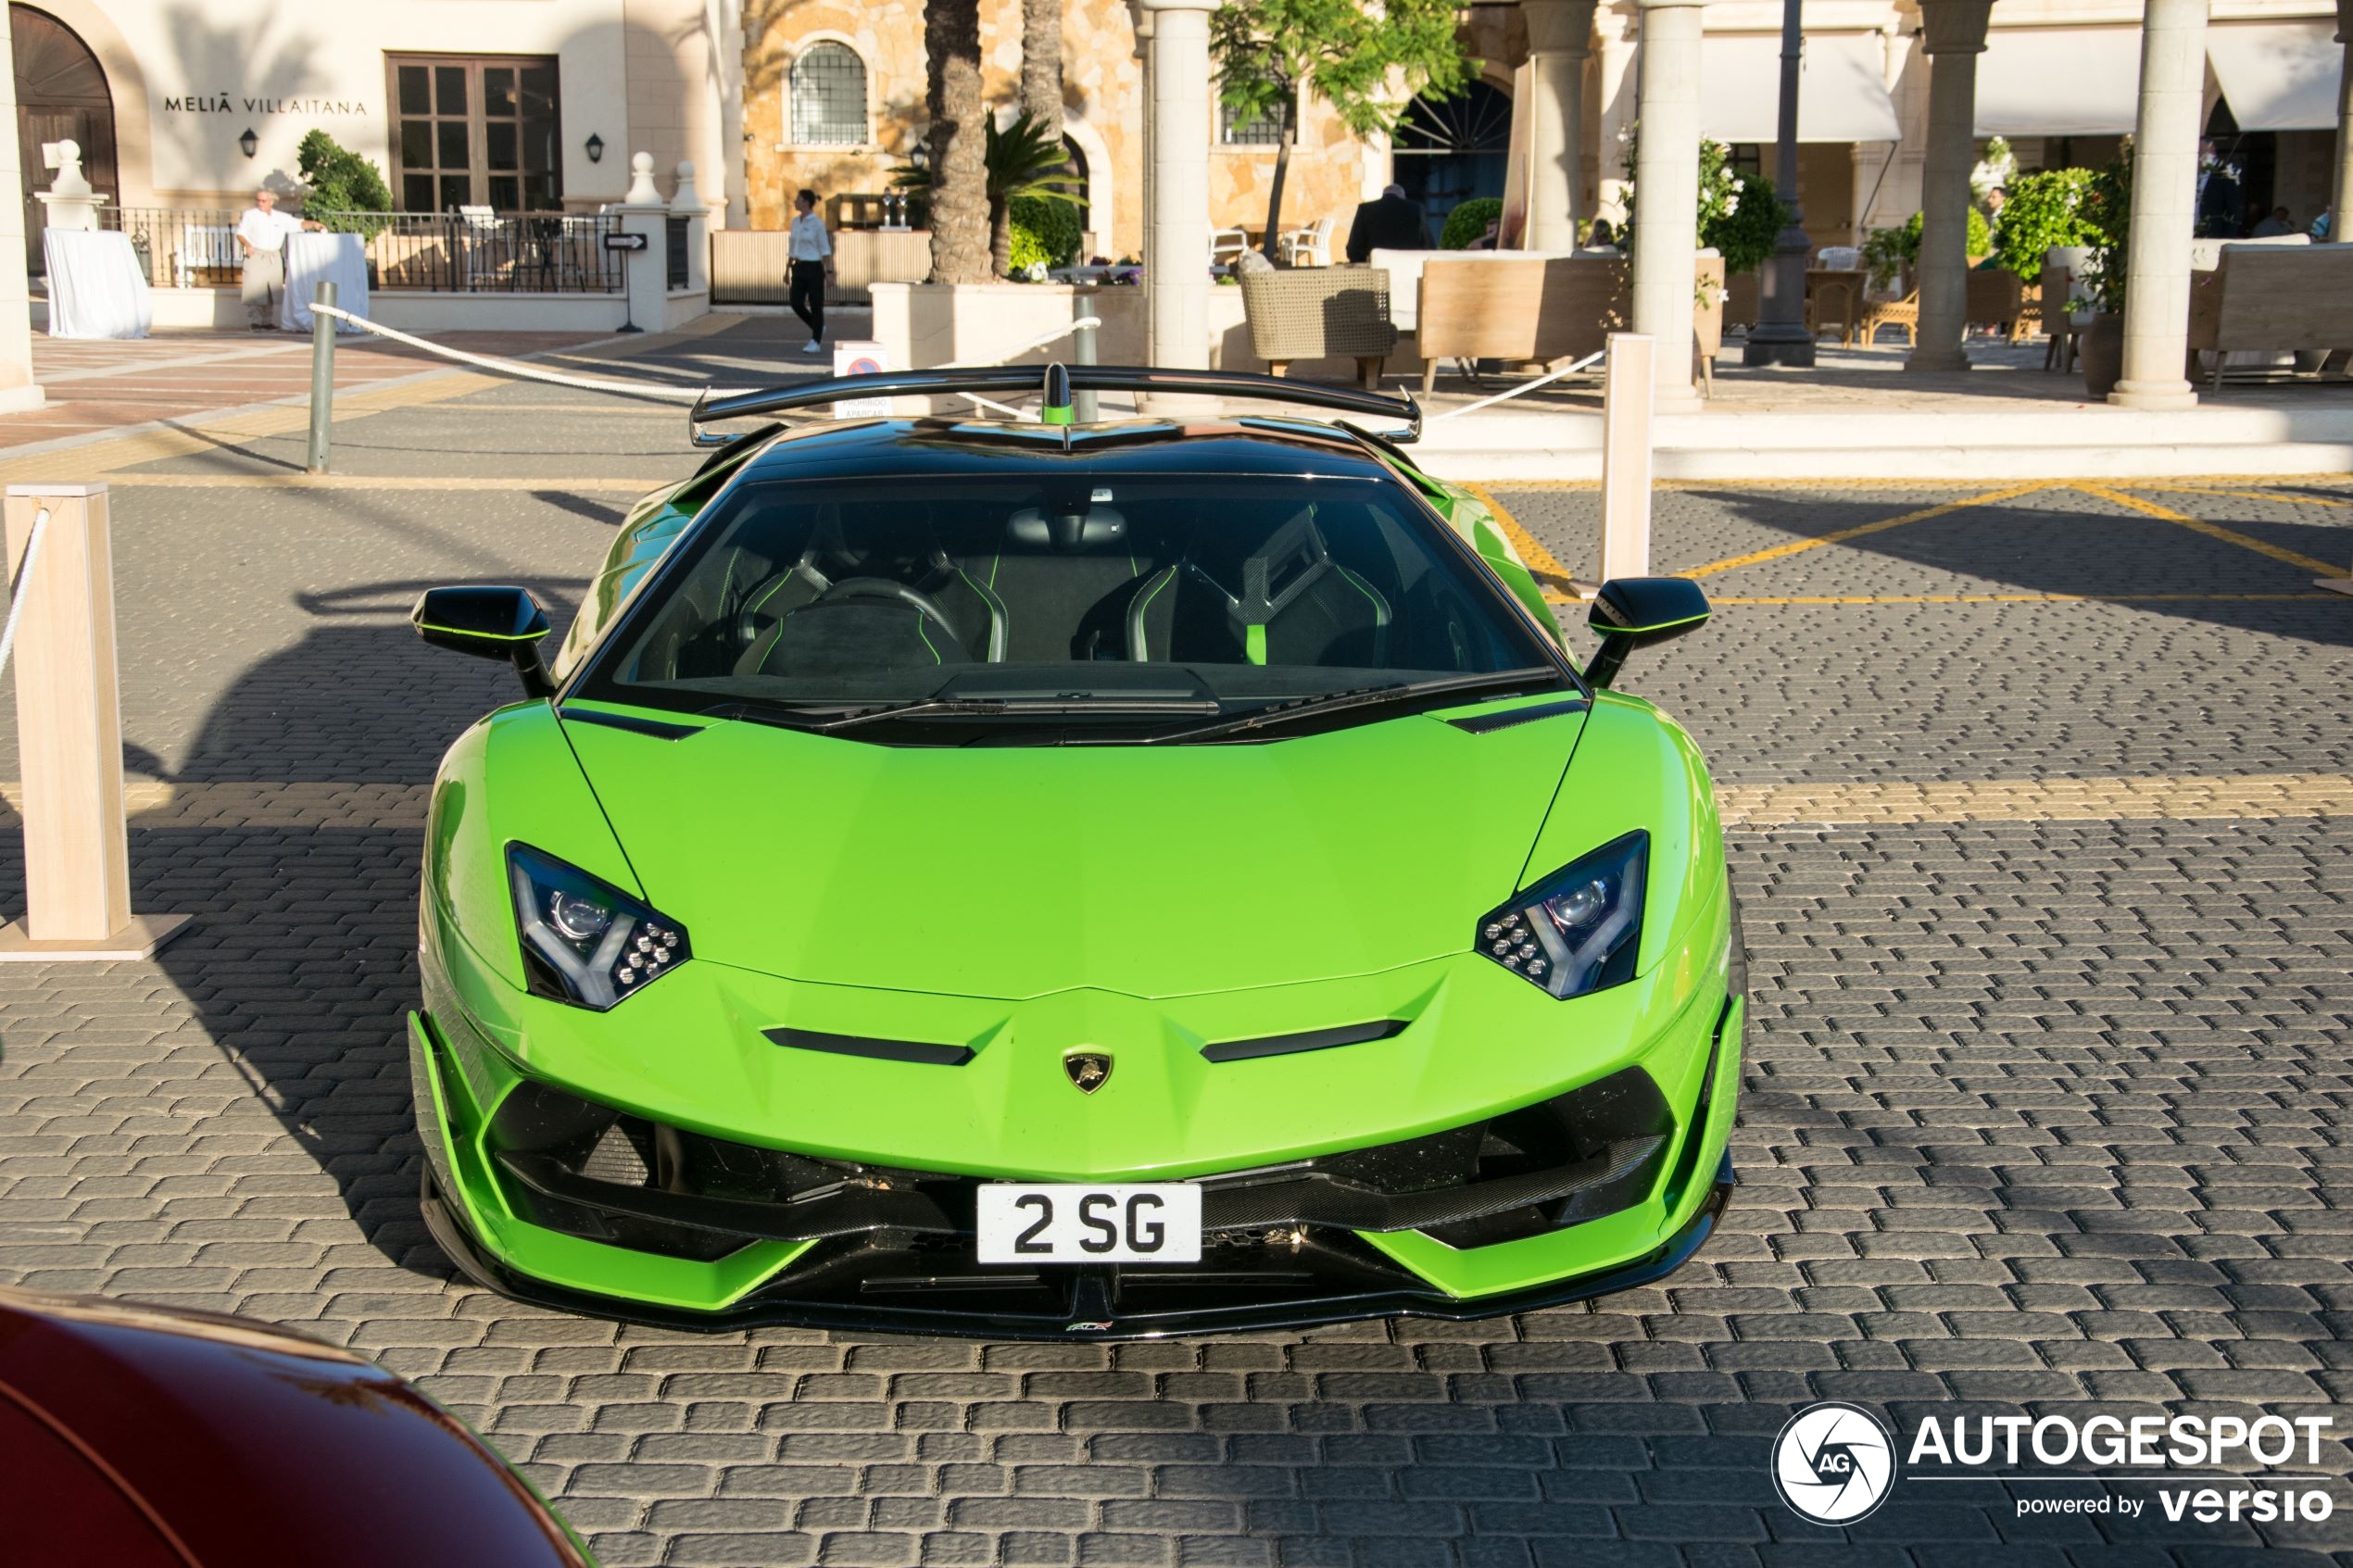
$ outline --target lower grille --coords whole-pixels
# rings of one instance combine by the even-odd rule
[[[867,1294],[948,1287],[1018,1294],[1017,1276],[971,1260],[978,1178],[810,1157],[705,1136],[598,1104],[544,1084],[524,1083],[503,1100],[489,1128],[492,1161],[515,1209],[529,1222],[585,1238],[674,1257],[712,1261],[757,1238],[824,1243],[790,1271],[796,1294],[836,1275]],[[1635,1206],[1656,1187],[1674,1127],[1671,1110],[1647,1073],[1630,1067],[1583,1087],[1477,1123],[1389,1144],[1202,1179],[1208,1257],[1191,1274],[1163,1266],[1117,1272],[1107,1291],[1183,1292],[1244,1274],[1264,1290],[1296,1273],[1303,1286],[1327,1291],[1336,1283],[1390,1287],[1411,1278],[1349,1233],[1418,1231],[1460,1248],[1537,1236]],[[1060,1270],[1036,1288],[1064,1294],[1069,1278]]]

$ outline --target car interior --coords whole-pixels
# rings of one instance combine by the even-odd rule
[[[666,599],[615,674],[623,682],[791,681],[963,665],[1104,662],[1451,671],[1477,671],[1527,661],[1457,562],[1446,560],[1372,483],[1260,479],[1244,482],[978,483],[950,499],[891,486],[777,486],[746,495],[684,576],[671,577]]]

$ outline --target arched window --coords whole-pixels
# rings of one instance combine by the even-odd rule
[[[797,56],[790,71],[790,100],[793,143],[797,144],[863,144],[868,139],[866,71],[858,53],[843,44],[829,41],[813,44]]]

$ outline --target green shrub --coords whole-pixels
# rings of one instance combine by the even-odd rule
[[[1717,141],[1702,140],[1696,212],[1699,245],[1717,249],[1724,258],[1727,274],[1753,270],[1770,257],[1780,232],[1789,220],[1789,206],[1780,200],[1770,181],[1761,175],[1743,176],[1731,166],[1730,147]],[[1629,238],[1637,218],[1632,177],[1636,166],[1639,124],[1628,136],[1623,162],[1629,183],[1620,194],[1626,220],[1621,232]]]
[[[2095,245],[2102,236],[2085,206],[2095,178],[2092,170],[2077,168],[2022,174],[2006,188],[2008,197],[1994,231],[1994,256],[2001,266],[2029,282],[2039,282],[2045,251],[2052,247]]]
[[[1915,264],[1919,249],[1923,221],[1921,214],[1916,212],[1901,227],[1871,232],[1861,247],[1862,258],[1873,287],[1884,287],[1894,280],[1899,268]],[[1967,258],[1973,263],[1992,253],[1992,234],[1983,214],[1974,207],[1968,208]]]
[[[1011,204],[1012,269],[1016,271],[1040,259],[1054,269],[1071,265],[1076,257],[1082,236],[1078,209],[1070,203],[1034,196],[1016,196]]]
[[[393,211],[394,200],[380,170],[371,160],[342,146],[324,132],[315,129],[305,134],[297,148],[297,171],[307,190],[303,215],[331,231],[358,232],[371,237],[387,225],[364,215]]]
[[[1464,250],[1484,236],[1489,223],[1500,220],[1503,211],[1503,202],[1498,198],[1473,197],[1459,203],[1448,214],[1439,244],[1442,250]]]

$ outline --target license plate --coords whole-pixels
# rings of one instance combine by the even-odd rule
[[[1202,1188],[1192,1184],[1120,1185],[1038,1185],[988,1184],[977,1188],[977,1255],[979,1262],[1002,1264],[1150,1262],[1198,1262],[1202,1253]]]

